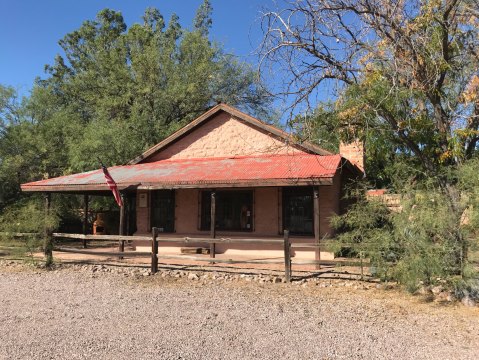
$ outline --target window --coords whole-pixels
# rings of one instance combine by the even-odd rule
[[[283,228],[289,230],[291,234],[302,235],[313,235],[314,231],[313,222],[313,191],[311,187],[285,187],[283,190],[283,196],[282,200],[283,208]]]
[[[159,190],[151,192],[151,227],[157,227],[160,232],[174,232],[175,218],[175,190]]]
[[[242,231],[252,231],[253,227],[253,191],[216,191],[215,225],[217,230]],[[201,230],[210,230],[211,226],[211,191],[203,191],[201,194]]]

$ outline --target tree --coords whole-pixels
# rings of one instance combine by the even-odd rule
[[[45,122],[63,113],[65,124],[75,136],[64,137],[69,160],[67,171],[80,171],[97,167],[97,157],[100,153],[105,163],[112,164],[124,163],[187,123],[217,102],[227,102],[253,112],[264,112],[267,107],[266,93],[261,90],[251,69],[231,56],[224,54],[220,46],[208,40],[212,9],[209,1],[205,0],[198,10],[192,31],[182,28],[176,15],[174,14],[167,25],[158,9],[150,8],[145,11],[142,24],[135,24],[128,28],[119,12],[107,9],[100,11],[95,20],[84,22],[80,28],[65,36],[60,42],[65,56],[56,56],[54,64],[46,67],[49,77],[37,82],[32,98],[39,96],[50,96],[55,104],[54,111]]]
[[[374,183],[387,184],[402,196],[403,212],[388,214],[369,201],[360,201],[346,214],[336,219],[339,232],[337,239],[354,244],[358,252],[365,249],[378,266],[386,260],[386,268],[397,270],[395,277],[413,289],[422,281],[428,284],[439,276],[453,276],[459,272],[463,279],[477,276],[477,271],[470,272],[468,252],[477,242],[477,234],[463,223],[464,215],[477,219],[477,186],[466,182],[464,176],[479,171],[477,162],[479,134],[479,5],[476,0],[299,0],[282,2],[282,10],[264,12],[262,20],[264,35],[261,50],[260,70],[264,77],[269,69],[283,69],[285,76],[279,95],[291,100],[290,109],[292,114],[302,107],[310,110],[309,122],[298,127],[308,136],[337,131],[340,135],[334,141],[360,138],[367,143],[367,172]],[[323,92],[333,88],[333,100],[328,104],[321,103]],[[301,117],[291,117],[293,122]],[[387,258],[394,253],[394,259]]]
[[[341,0],[299,1],[283,2],[283,10],[266,12],[263,16],[264,37],[261,49],[261,70],[266,72],[268,65],[282,67],[287,74],[281,95],[292,98],[292,109],[304,103],[310,108],[316,105],[312,102],[324,88],[333,87],[336,91],[335,107],[343,135],[366,137],[368,132],[376,137],[386,135],[394,148],[393,152],[412,155],[411,159],[418,162],[422,170],[432,175],[439,175],[443,166],[460,163],[476,154],[479,137],[479,79],[478,75],[479,57],[479,4],[473,0],[404,0],[393,2],[382,0]]]
[[[140,22],[127,27],[120,12],[107,9],[100,11],[94,20],[87,20],[77,29],[59,41],[62,51],[46,69],[47,76],[37,79],[29,97],[19,101],[13,88],[0,86],[0,211],[21,199],[20,183],[99,168],[98,155],[107,166],[125,163],[190,121],[218,102],[227,102],[253,113],[266,112],[269,106],[266,94],[259,85],[252,69],[232,56],[224,54],[222,48],[208,38],[212,20],[212,10],[209,1],[205,0],[199,8],[191,30],[182,27],[176,14],[167,23],[157,8],[147,8]],[[10,214],[18,214],[15,205]]]

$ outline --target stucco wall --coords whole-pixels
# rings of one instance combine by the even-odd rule
[[[277,235],[279,231],[278,216],[278,188],[259,188],[255,190],[255,208],[254,219],[255,221],[254,232],[259,235]]]
[[[187,158],[220,157],[249,155],[264,154],[280,154],[301,152],[300,150],[292,148],[286,145],[281,141],[255,128],[240,120],[235,119],[229,114],[222,112],[197,128],[191,133],[178,140],[156,154],[144,161],[149,162],[172,158]]]
[[[251,234],[264,236],[271,235],[276,235],[283,230],[281,228],[282,225],[281,194],[278,188],[270,187],[265,188],[256,188],[254,194],[255,198],[254,215],[254,230]],[[175,191],[175,232],[181,234],[207,234],[208,232],[198,230],[199,194],[200,190],[194,189],[180,189]],[[330,217],[340,212],[340,195],[341,181],[339,173],[334,179],[334,184],[330,186],[320,186],[319,197],[320,195],[320,231],[321,237],[333,233],[330,223]],[[147,206],[143,208],[138,206],[139,196],[137,196],[137,234],[144,234],[150,232],[149,218],[150,215],[149,198]]]
[[[199,190],[195,189],[180,189],[175,192],[176,211],[175,218],[175,228],[177,233],[181,233],[192,234],[199,233],[198,228],[198,208]]]
[[[333,185],[327,186],[320,186],[319,192],[320,204],[320,236],[322,237],[326,235],[332,235],[334,232],[331,226],[330,221],[332,215],[339,214],[340,210],[341,186],[341,178],[339,173],[335,175],[333,181]]]
[[[281,231],[282,222],[281,193],[277,187],[255,188],[254,227],[254,232],[217,232],[218,236],[233,236],[248,237],[252,236],[277,237]],[[175,227],[176,235],[184,234],[196,236],[209,236],[209,231],[198,231],[199,192],[202,190],[194,189],[180,189],[175,191]],[[333,233],[330,224],[330,217],[340,211],[340,195],[341,181],[339,173],[334,179],[334,184],[330,186],[320,186],[319,192],[320,198],[320,229],[321,237]],[[253,244],[242,245],[238,244],[219,244],[216,248],[217,253],[227,253],[233,255],[246,255],[256,251],[258,255],[282,256],[282,249],[273,250],[270,246],[260,246]],[[150,211],[148,198],[148,207],[144,208],[137,207],[137,234],[145,234],[150,233],[149,217]],[[293,255],[299,258],[314,259],[314,250],[294,250]],[[168,247],[169,251],[179,253],[180,247],[172,243],[162,245]],[[136,242],[137,249],[148,251],[149,243]],[[291,241],[295,242],[314,242],[313,236],[306,238],[298,238]],[[322,253],[320,258],[324,259],[333,258],[331,253]],[[202,244],[190,244],[196,246],[202,246]],[[164,247],[163,252],[168,251]]]
[[[150,209],[149,205],[150,203],[149,192],[145,191],[138,191],[136,199],[136,213],[137,229],[136,234],[144,234],[150,231],[149,221],[150,215]],[[146,194],[147,198],[146,207],[140,207],[140,194]]]

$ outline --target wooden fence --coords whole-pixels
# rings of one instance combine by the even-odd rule
[[[121,258],[132,257],[151,257],[151,273],[155,274],[158,270],[159,259],[172,259],[189,260],[201,262],[236,264],[284,264],[285,278],[287,282],[291,282],[292,264],[300,265],[318,265],[326,263],[338,264],[338,261],[296,260],[292,263],[291,256],[291,248],[319,248],[320,244],[308,243],[291,243],[289,236],[289,231],[285,230],[283,239],[226,238],[168,237],[159,237],[159,232],[157,228],[153,228],[151,236],[131,236],[109,235],[90,235],[58,233],[53,233],[51,238],[64,238],[81,240],[86,241],[90,240],[99,241],[119,241],[119,251],[115,252],[109,252],[93,251],[86,249],[67,248],[63,247],[49,248],[59,252],[105,256],[113,256]],[[217,244],[242,244],[249,243],[265,245],[274,245],[283,248],[284,254],[284,260],[241,260],[210,258],[194,256],[180,255],[159,255],[160,243],[173,243],[182,244],[200,243],[212,245],[213,247]],[[125,241],[135,241],[151,241],[151,252],[123,251]],[[360,265],[362,275],[363,260],[358,261],[340,261],[344,265]]]

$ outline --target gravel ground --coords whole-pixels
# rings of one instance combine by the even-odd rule
[[[125,276],[119,273],[103,272],[68,267],[52,271],[39,270],[33,268],[0,266],[0,359],[7,359],[219,359],[477,359],[479,352],[479,310],[458,305],[442,305],[427,303],[393,290],[386,291],[368,288],[304,286],[283,284],[248,282],[240,280],[200,282],[187,277],[179,278],[158,275],[152,276]]]

